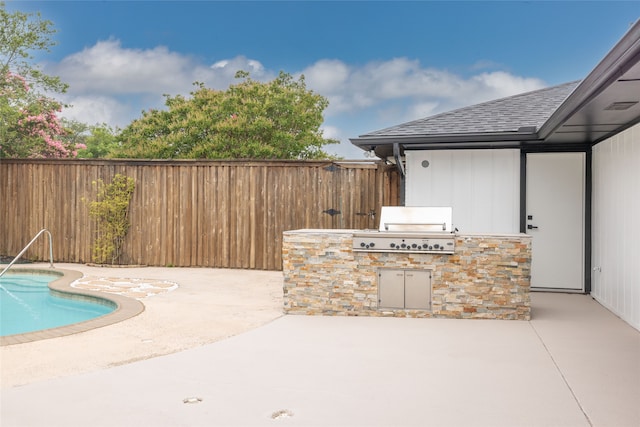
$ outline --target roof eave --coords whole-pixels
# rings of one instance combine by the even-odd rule
[[[406,150],[437,148],[441,149],[448,148],[502,148],[517,147],[527,144],[542,142],[536,132],[516,132],[478,133],[472,134],[411,135],[399,136],[363,136],[350,139],[351,143],[365,151],[374,151],[378,157],[384,158],[390,155],[394,144],[398,144],[402,152]]]
[[[541,127],[538,133],[541,139],[546,139],[573,115],[608,86],[627,72],[640,58],[640,19],[631,28],[609,52],[605,57],[594,69],[574,90]]]
[[[367,148],[365,146],[398,143],[408,145],[418,144],[439,143],[476,143],[534,141],[539,139],[537,132],[516,132],[475,133],[453,134],[415,135],[379,136],[361,136],[357,138],[350,138],[350,141],[355,145],[362,148]]]

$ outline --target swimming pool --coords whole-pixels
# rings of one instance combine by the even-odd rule
[[[49,289],[48,284],[60,278],[61,274],[45,274],[36,271],[32,272],[8,272],[0,278],[0,336],[5,336],[49,329],[77,323],[100,317],[112,312],[117,308],[117,304],[105,299],[91,298],[73,298],[72,295]]]

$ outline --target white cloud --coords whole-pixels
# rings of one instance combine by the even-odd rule
[[[238,56],[234,58],[222,60],[215,63],[209,67],[209,71],[203,80],[198,80],[207,82],[210,87],[214,87],[222,89],[237,82],[235,76],[236,72],[240,70],[249,72],[252,79],[261,81],[273,79],[275,74],[267,72],[259,61],[250,59],[243,56]]]
[[[305,69],[303,73],[307,83],[314,87],[312,88],[319,93],[334,92],[338,91],[344,88],[350,73],[349,67],[340,60],[319,60],[311,67]]]
[[[415,112],[428,106],[462,106],[524,92],[544,87],[544,82],[539,79],[521,77],[500,71],[479,74],[466,79],[449,71],[422,67],[418,61],[405,58],[396,58],[388,61],[368,63],[361,67],[352,67],[338,60],[321,60],[302,71],[307,78],[308,86],[327,97],[331,103],[327,114],[332,115],[360,110],[391,101],[403,100],[407,105],[407,119],[416,119]],[[434,108],[427,108],[427,115],[434,113]]]
[[[467,78],[447,70],[422,66],[419,61],[406,58],[394,58],[386,61],[374,61],[356,66],[337,59],[322,59],[297,73],[290,71],[294,75],[304,74],[308,88],[328,98],[331,104],[325,113],[325,136],[343,141],[337,150],[352,158],[354,151],[347,138],[459,107],[541,88],[546,85],[539,79],[519,76],[503,71],[480,71]],[[149,49],[124,48],[116,38],[98,42],[65,58],[57,64],[44,64],[44,72],[59,76],[71,86],[63,101],[74,105],[63,112],[63,116],[91,124],[106,122],[113,126],[123,127],[139,116],[142,109],[160,108],[165,104],[162,94],[185,95],[193,90],[192,82],[199,81],[212,88],[224,89],[238,81],[234,77],[238,70],[248,71],[254,80],[266,81],[275,77],[277,72],[267,69],[257,60],[239,55],[233,58],[223,58],[211,64],[204,64],[195,57],[172,51],[162,46]]]
[[[530,91],[542,88],[546,86],[543,81],[539,79],[518,77],[502,71],[497,71],[489,73],[483,73],[472,78],[472,87],[476,89],[476,93],[482,95],[484,91],[487,96],[492,96],[489,99],[499,98]]]
[[[439,102],[428,101],[424,102],[418,102],[411,105],[407,110],[408,120],[414,120],[422,118],[427,117],[434,114],[437,110],[439,106]]]
[[[126,94],[186,94],[191,91],[193,82],[198,81],[214,88],[223,89],[236,82],[234,77],[237,70],[245,70],[251,73],[252,78],[259,80],[270,77],[260,62],[240,56],[232,59],[221,60],[210,66],[200,63],[193,57],[170,51],[162,45],[151,49],[139,49],[123,48],[119,40],[111,39],[98,42],[93,46],[66,57],[59,64],[46,64],[46,71],[51,74],[60,76],[62,80],[70,84],[69,93],[74,94],[83,94],[88,93],[109,95]]]
[[[273,78],[275,74],[267,72],[259,61],[240,56],[230,59],[223,59],[211,65],[199,63],[193,57],[170,51],[165,47],[161,46],[150,49],[137,49],[123,48],[119,40],[112,39],[98,42],[94,45],[68,56],[56,64],[44,64],[45,73],[58,76],[70,85],[68,93],[62,100],[72,106],[63,112],[62,116],[91,124],[104,122],[114,126],[123,127],[139,116],[142,109],[161,108],[164,104],[163,94],[175,95],[179,94],[186,95],[193,90],[193,83],[199,81],[212,88],[225,89],[230,85],[238,82],[235,75],[238,70],[249,71],[253,79],[264,80]]]
[[[65,98],[65,102],[71,106],[62,111],[61,116],[71,120],[74,120],[91,125],[106,123],[112,126],[122,128],[126,126],[133,118],[139,114],[139,111],[135,110],[129,105],[119,101],[113,97],[101,96],[79,96]]]
[[[341,133],[340,129],[338,127],[334,126],[323,125],[322,127],[321,125],[321,130],[323,134],[323,137],[329,139],[334,139],[339,140],[344,137]]]
[[[350,135],[345,135],[343,130],[336,126],[327,125],[323,125],[321,129],[325,138],[338,140],[341,144],[330,144],[323,147],[323,150],[328,153],[347,159],[364,159],[364,152],[350,143],[348,139]]]
[[[111,39],[106,41],[99,41],[93,46],[66,57],[56,66],[51,67],[51,71],[70,84],[70,93],[78,93],[123,94],[161,92],[170,93],[179,91],[191,83],[190,78],[197,66],[191,58],[174,52],[170,52],[166,47],[161,46],[150,49],[129,49],[123,48],[118,40]]]

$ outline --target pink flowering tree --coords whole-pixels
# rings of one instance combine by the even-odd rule
[[[40,19],[40,15],[18,12],[10,13],[6,11],[4,3],[0,3],[0,158],[62,158],[75,157],[78,149],[85,147],[64,141],[65,130],[58,116],[63,104],[41,93],[65,93],[67,86],[57,77],[48,76],[29,63],[33,50],[48,50],[53,43],[49,36],[54,33],[51,22]]]
[[[0,112],[2,116],[0,124],[0,158],[63,158],[76,157],[78,149],[87,148],[81,144],[72,144],[63,140],[66,131],[60,122],[58,115],[62,107],[60,103],[50,98],[32,94],[28,83],[21,75],[6,73],[0,84]]]

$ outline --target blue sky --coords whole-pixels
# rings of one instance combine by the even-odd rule
[[[584,78],[640,16],[640,1],[527,1],[467,1],[396,1],[256,1],[137,1],[8,1],[7,10],[37,11],[55,24],[57,44],[50,53],[36,56],[45,72],[59,76],[71,86],[63,100],[73,105],[62,114],[90,124],[103,122],[123,128],[143,110],[163,106],[163,94],[188,94],[196,80],[221,90],[229,86],[237,69],[248,70],[256,80],[270,80],[281,70],[295,75],[304,74],[309,88],[329,98],[323,128],[325,135],[343,141],[339,146],[327,146],[326,150],[347,158],[362,159],[364,154],[349,143],[347,138],[455,108]]]

